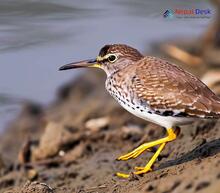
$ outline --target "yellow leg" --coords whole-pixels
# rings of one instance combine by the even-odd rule
[[[141,154],[146,150],[155,146],[160,145],[158,149],[155,153],[151,159],[145,167],[137,167],[134,169],[140,170],[133,173],[136,174],[142,174],[147,172],[151,170],[151,167],[156,160],[160,153],[163,149],[165,147],[166,143],[172,141],[176,139],[176,135],[172,128],[168,129],[167,130],[168,136],[166,137],[152,142],[146,143],[143,144],[131,152],[118,158],[118,160],[127,160],[129,159],[138,157]],[[129,177],[129,174],[117,173],[117,176],[126,178]]]
[[[120,157],[116,159],[119,160],[127,160],[132,158],[136,158],[137,157],[141,154],[146,150],[148,150],[148,149],[158,145],[164,143],[171,141],[174,141],[172,140],[176,139],[176,135],[171,127],[170,129],[169,129],[167,129],[168,136],[164,138],[151,142],[147,143],[145,143],[141,145],[137,148],[131,152],[122,156],[120,156]]]
[[[140,170],[133,173],[137,175],[140,174],[146,173],[153,170],[151,168],[152,166],[156,160],[160,153],[163,149],[165,147],[166,143],[162,143],[159,147],[158,149],[150,160],[145,167],[135,167],[135,170]],[[119,172],[115,174],[119,177],[127,178],[131,175],[129,174],[119,173]]]
[[[146,172],[151,171],[151,168],[154,163],[158,157],[161,152],[164,148],[166,144],[167,143],[162,143],[159,147],[155,154],[153,156],[150,160],[146,165],[145,167],[135,167],[136,170],[140,170],[135,172],[133,173],[135,174],[139,174],[148,173]]]

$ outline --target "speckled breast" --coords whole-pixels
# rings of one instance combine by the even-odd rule
[[[135,111],[140,112],[147,112],[150,110],[145,106],[146,107],[139,105],[135,99],[134,94],[131,89],[130,91],[129,84],[123,80],[117,80],[121,77],[119,76],[115,75],[107,78],[105,85],[106,89],[115,100],[123,107],[127,110],[131,112],[131,110],[133,114],[136,114]]]

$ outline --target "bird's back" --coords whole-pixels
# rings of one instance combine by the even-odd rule
[[[193,75],[185,71],[179,67],[161,59],[153,57],[147,56],[135,63],[128,66],[109,77],[106,82],[106,88],[116,99],[121,96],[122,103],[126,103],[128,101],[145,107],[154,113],[162,116],[183,117],[220,118],[220,98],[213,93],[206,85]],[[120,82],[120,84],[116,83]]]

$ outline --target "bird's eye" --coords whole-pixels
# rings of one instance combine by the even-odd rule
[[[117,60],[117,56],[115,54],[111,54],[110,56],[109,54],[108,61],[112,63],[116,61]]]

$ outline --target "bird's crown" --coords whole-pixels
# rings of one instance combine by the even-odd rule
[[[106,45],[103,47],[101,49],[98,56],[97,57],[97,62],[99,59],[99,61],[108,59],[109,62],[112,62],[117,60],[117,58],[121,57],[125,58],[129,58],[135,61],[136,61],[143,57],[141,53],[136,49],[124,44],[108,44],[110,45]]]

